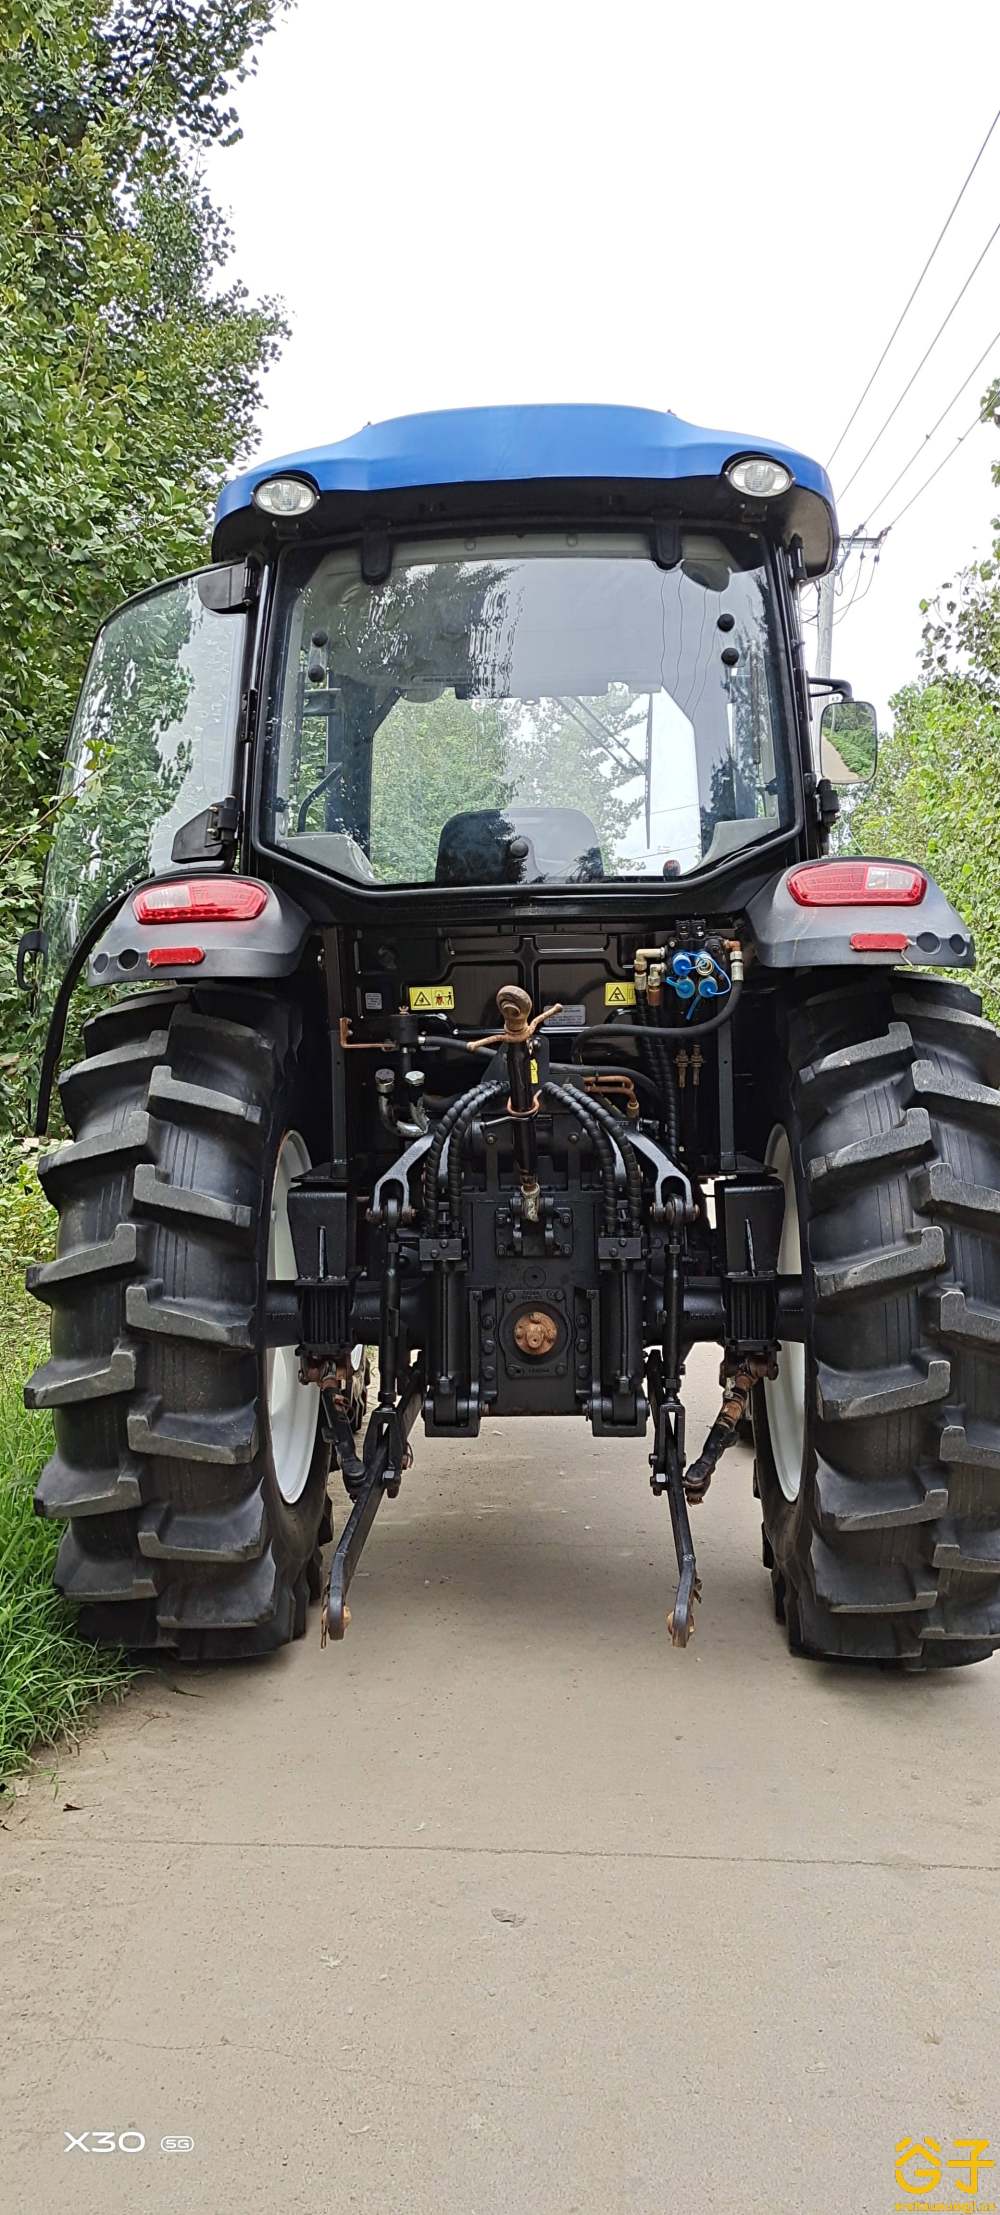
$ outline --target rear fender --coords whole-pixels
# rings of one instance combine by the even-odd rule
[[[290,975],[298,968],[312,924],[304,911],[284,890],[241,875],[240,881],[253,883],[267,895],[261,913],[250,921],[190,921],[139,923],[133,902],[146,887],[141,884],[133,887],[90,952],[86,981],[96,987],[152,982],[197,982],[208,979],[247,981],[265,980]],[[189,957],[172,962],[169,956],[176,951]],[[195,961],[189,958],[193,950],[201,957]],[[154,880],[160,889],[166,881]]]
[[[34,1124],[37,1136],[46,1135],[53,1085],[60,1058],[72,994],[86,964],[88,984],[101,989],[154,982],[168,985],[212,979],[250,982],[290,975],[296,972],[313,925],[303,909],[283,891],[271,885],[260,885],[267,897],[260,914],[250,922],[189,922],[139,924],[132,903],[144,886],[137,885],[116,905],[99,912],[79,939],[56,994],[41,1053]],[[198,961],[150,963],[149,954],[156,947],[166,952],[196,946]]]
[[[788,890],[789,868],[770,880],[749,902],[746,910],[758,960],[763,968],[788,969],[822,967],[851,968],[913,966],[950,969],[975,967],[976,957],[971,931],[931,877],[927,877],[926,893],[915,906],[854,905],[838,907],[803,907]],[[870,949],[859,948],[851,943],[857,936],[903,938],[906,944]]]

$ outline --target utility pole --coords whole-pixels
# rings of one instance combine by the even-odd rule
[[[842,559],[837,568],[826,575],[820,580],[817,623],[817,636],[814,675],[828,679],[832,673],[834,617],[834,589],[837,575],[852,552],[872,550],[877,560],[887,532],[867,536],[862,532],[844,534],[841,539]],[[817,703],[816,716],[817,742],[819,720],[824,702],[822,696]]]
[[[831,571],[820,580],[819,591],[815,676],[827,678],[832,674],[832,659],[835,571]]]

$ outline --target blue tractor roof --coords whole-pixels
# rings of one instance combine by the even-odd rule
[[[806,504],[813,526],[804,537],[808,566],[814,571],[827,567],[836,547],[836,523],[832,487],[819,463],[774,440],[694,426],[673,413],[613,405],[570,404],[461,409],[406,416],[367,426],[346,440],[261,462],[224,487],[216,511],[216,529],[251,505],[254,490],[264,479],[287,471],[310,478],[321,495],[373,496],[426,487],[576,480],[665,482],[703,478],[717,480],[735,455],[761,452],[782,461],[792,473],[797,493],[814,496]]]

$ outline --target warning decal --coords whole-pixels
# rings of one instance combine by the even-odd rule
[[[455,1005],[455,990],[449,985],[422,985],[408,987],[408,998],[411,1011],[452,1010]]]
[[[605,984],[605,1006],[624,1008],[634,1006],[636,1001],[635,987],[633,983],[623,980],[617,980]]]

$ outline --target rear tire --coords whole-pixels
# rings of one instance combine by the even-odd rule
[[[319,1394],[307,1403],[291,1352],[263,1350],[261,1320],[274,1206],[307,1155],[318,1104],[303,1059],[301,1010],[258,993],[207,987],[191,994],[144,995],[100,1014],[85,1028],[86,1059],[65,1073],[59,1088],[74,1141],[41,1162],[40,1180],[59,1213],[57,1260],[28,1271],[29,1288],[52,1307],[51,1358],[25,1388],[28,1407],[52,1409],[57,1446],[38,1483],[37,1510],[66,1521],[55,1582],[79,1608],[82,1635],[136,1649],[167,1648],[189,1659],[229,1659],[266,1653],[302,1633],[315,1563],[330,1458],[319,1427]]]
[[[987,1657],[1000,1641],[1000,1041],[972,992],[935,980],[893,978],[890,983],[834,988],[782,1014],[787,1073],[772,1132],[771,1157],[779,1170],[786,1135],[801,1239],[806,1329],[805,1360],[790,1347],[779,1358],[786,1385],[757,1387],[754,1398],[757,1480],[778,1613],[794,1649],[816,1656],[889,1662],[915,1669],[960,1665]],[[801,1365],[800,1454],[790,1452],[788,1426],[796,1359]]]

